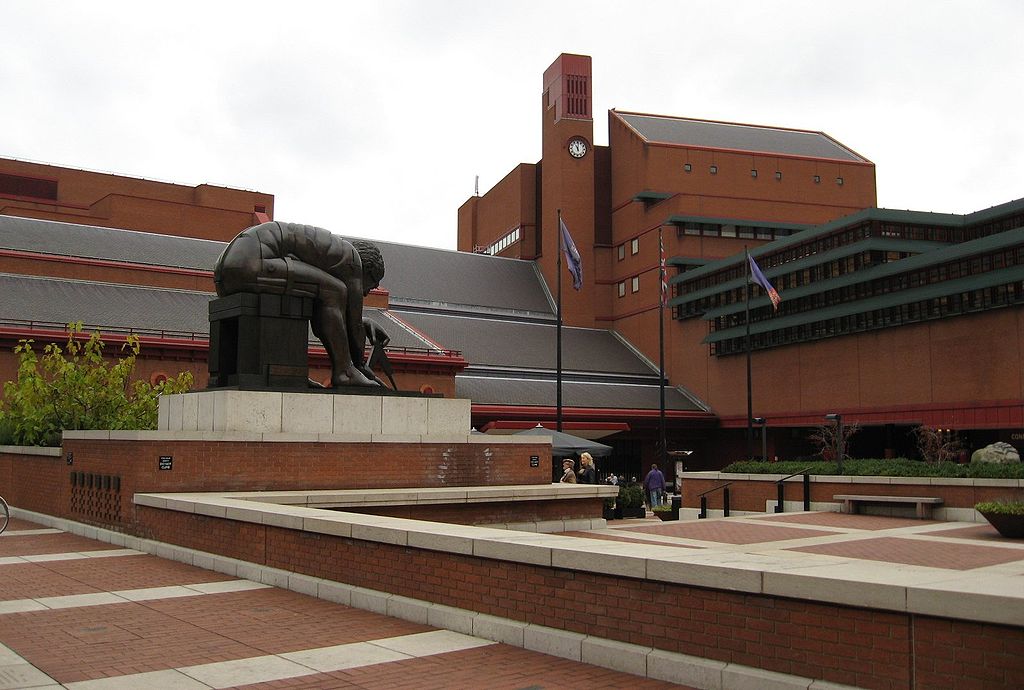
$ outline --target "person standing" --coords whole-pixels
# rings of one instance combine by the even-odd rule
[[[574,469],[574,464],[573,460],[568,458],[563,461],[563,474],[560,479],[560,483],[577,483],[577,481]]]
[[[581,468],[578,473],[579,477],[578,483],[585,484],[597,484],[596,470],[590,452],[582,452],[580,460]]]
[[[650,470],[645,477],[643,481],[643,486],[648,499],[648,504],[652,509],[662,504],[662,496],[665,486],[665,479],[663,474],[658,468],[657,464],[652,464]]]

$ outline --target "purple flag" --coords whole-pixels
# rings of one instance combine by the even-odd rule
[[[573,288],[578,291],[582,288],[582,267],[580,255],[575,245],[563,220],[559,217],[561,241],[568,269],[573,279]]]
[[[752,256],[748,256],[750,266],[752,281],[761,286],[768,296],[773,305],[773,309],[777,311],[781,298],[777,290],[771,284],[765,276]]]

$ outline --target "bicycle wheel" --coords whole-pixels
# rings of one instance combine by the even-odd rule
[[[9,521],[9,507],[5,500],[0,495],[0,533],[3,533],[7,526]]]

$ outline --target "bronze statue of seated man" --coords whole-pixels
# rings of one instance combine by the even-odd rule
[[[322,228],[298,224],[272,221],[251,227],[243,231],[230,242],[221,255],[214,270],[214,279],[218,296],[243,292],[282,294],[314,298],[314,306],[311,324],[314,335],[323,343],[332,364],[331,386],[376,386],[381,385],[364,360],[364,348],[367,333],[362,314],[364,297],[380,284],[385,268],[380,252],[373,244],[359,240],[349,241]]]

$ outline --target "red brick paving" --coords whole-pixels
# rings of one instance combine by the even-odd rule
[[[895,537],[880,537],[860,540],[793,548],[787,550],[869,560],[959,570],[966,570],[1009,562],[1024,560],[1024,552],[1017,550],[966,544],[951,543],[937,540],[906,539]]]
[[[43,526],[22,519],[11,517],[9,521],[4,533],[11,531],[41,529]]]
[[[727,520],[714,520],[712,521],[690,521],[662,523],[659,525],[631,528],[621,531],[642,533],[733,544],[749,544],[823,536],[827,536],[836,533],[829,531],[813,530],[797,528],[778,527]]]
[[[273,588],[248,591],[0,615],[0,641],[58,682],[64,683],[218,662],[423,632],[433,628]],[[502,689],[545,688],[668,688],[677,686],[504,645],[491,645],[483,648],[249,686],[253,688],[493,688]],[[229,580],[225,575],[146,555],[0,565],[0,600],[18,599]],[[2,543],[11,555],[104,549],[110,546],[72,535],[60,534],[5,538]],[[27,522],[21,529],[39,528]]]
[[[419,690],[449,690],[453,688],[486,688],[490,690],[522,690],[533,687],[538,690],[581,689],[623,689],[652,690],[684,687],[555,657],[537,654],[520,648],[499,644],[490,646],[413,659],[279,681],[242,686],[248,690],[265,690],[287,688],[298,690],[336,689],[397,690],[404,688]]]
[[[9,556],[21,556],[90,551],[113,549],[117,547],[97,541],[66,533],[59,533],[28,535],[21,535],[9,534],[5,531],[0,537],[0,557]],[[42,529],[38,524],[24,529]]]
[[[699,549],[704,547],[692,545],[676,544],[659,541],[641,539],[625,535],[613,535],[605,533],[586,532],[578,531],[565,532],[559,533],[565,536],[584,537],[582,538],[646,544],[684,548]]]
[[[0,601],[29,598],[36,598],[176,585],[218,582],[236,579],[229,576],[180,563],[142,554],[135,556],[116,557],[116,569],[104,558],[98,558],[5,565],[0,582]]]
[[[862,530],[880,530],[936,524],[937,521],[883,516],[852,514],[846,514],[831,512],[815,512],[817,513],[781,514],[754,518],[764,522],[782,522]]]
[[[993,541],[1008,544],[1018,544],[1024,547],[1024,541],[1007,539],[1001,536],[996,529],[987,523],[966,527],[960,527],[951,529],[930,531],[920,536],[935,536],[977,540],[982,541]]]

